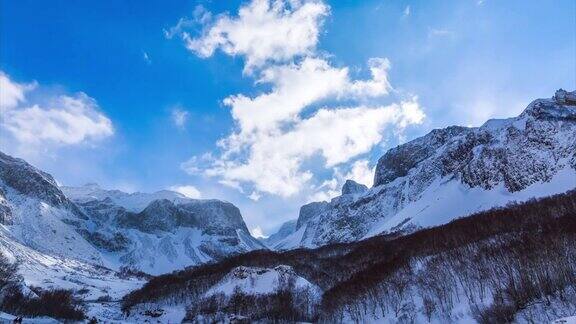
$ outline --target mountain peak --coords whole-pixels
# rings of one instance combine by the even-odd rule
[[[342,195],[353,194],[357,194],[362,193],[368,190],[368,186],[355,182],[354,180],[348,179],[345,183],[342,188]]]
[[[525,110],[520,117],[527,116],[531,116],[538,119],[565,119],[576,120],[576,91],[570,92],[559,88],[551,99],[538,99],[533,101]]]
[[[558,104],[576,106],[576,91],[569,92],[561,88],[555,92],[554,99]]]

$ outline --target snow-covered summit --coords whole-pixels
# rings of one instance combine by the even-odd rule
[[[133,212],[140,212],[150,204],[154,200],[166,199],[171,201],[180,202],[188,200],[189,198],[177,192],[167,190],[163,190],[152,193],[146,193],[140,192],[128,193],[118,190],[109,190],[101,188],[97,183],[89,183],[79,187],[64,186],[60,187],[63,193],[69,198],[77,202],[85,202],[93,200],[103,200],[108,198],[115,204]]]
[[[374,187],[360,194],[337,197],[328,203],[313,203],[301,207],[296,231],[276,246],[283,249],[301,246],[313,247],[334,242],[347,242],[382,233],[420,226],[430,226],[445,223],[455,218],[508,203],[563,192],[576,187],[576,111],[575,92],[561,92],[552,98],[534,100],[518,117],[488,121],[480,127],[471,128],[456,126],[433,130],[426,135],[391,149],[379,159],[375,172]]]
[[[237,290],[249,295],[262,295],[275,293],[284,286],[293,285],[293,289],[300,290],[305,289],[309,289],[313,296],[318,300],[322,292],[319,287],[297,274],[290,266],[284,265],[280,265],[273,268],[248,267],[244,266],[237,267],[233,269],[221,280],[206,292],[205,296],[221,293],[227,296],[231,295]]]

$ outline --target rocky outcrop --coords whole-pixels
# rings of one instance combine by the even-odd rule
[[[471,132],[471,129],[458,126],[453,126],[442,129],[435,129],[428,134],[412,141],[389,150],[379,160],[375,171],[374,186],[384,185],[398,178],[406,176],[410,170],[414,168],[417,164],[434,155],[439,148],[444,145],[450,140],[457,136]]]
[[[304,205],[300,208],[299,215],[297,222],[296,229],[299,229],[309,221],[316,216],[322,213],[329,205],[329,203],[323,201],[321,202],[314,202]]]
[[[368,187],[362,184],[360,184],[352,180],[346,180],[346,181],[342,188],[342,195],[356,194],[360,194],[368,190]]]
[[[86,218],[75,205],[71,203],[58,187],[52,176],[35,168],[21,159],[15,158],[0,152],[0,180],[5,185],[25,196],[43,201],[55,207],[62,207],[71,211],[77,218]],[[0,214],[7,216],[9,213],[9,207],[7,203],[0,203]]]

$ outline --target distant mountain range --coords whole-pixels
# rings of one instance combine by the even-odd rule
[[[264,248],[262,244],[251,236],[238,209],[230,203],[217,200],[193,200],[173,191],[161,191],[154,193],[126,193],[116,190],[105,190],[94,184],[78,187],[59,187],[51,176],[35,168],[22,160],[0,153],[0,217],[2,224],[1,233],[7,245],[12,241],[50,256],[60,256],[116,270],[126,267],[152,274],[159,274],[206,262],[220,259],[231,254]],[[26,263],[25,256],[20,254],[22,262]]]

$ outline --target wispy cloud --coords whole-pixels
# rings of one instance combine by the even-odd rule
[[[147,64],[151,64],[152,62],[147,52],[143,52],[143,58],[144,60]]]
[[[410,5],[407,5],[404,10],[403,13],[403,17],[407,17],[411,15],[411,9]]]
[[[189,112],[181,108],[174,108],[171,113],[171,117],[174,124],[176,126],[180,129],[184,129],[188,120],[189,114]]]
[[[177,185],[169,188],[169,190],[171,190],[179,193],[189,198],[196,199],[198,199],[202,197],[201,192],[195,187],[191,185]]]
[[[428,31],[428,37],[451,37],[455,36],[455,32],[451,30],[442,28],[429,28]]]

